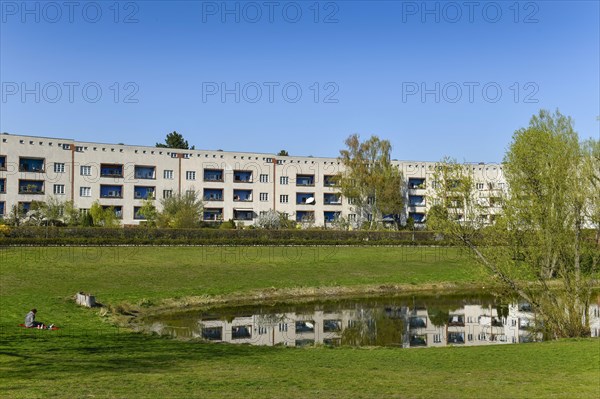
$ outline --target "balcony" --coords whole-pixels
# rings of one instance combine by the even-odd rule
[[[253,210],[249,209],[234,209],[234,220],[249,221],[254,219],[254,214]]]
[[[418,347],[427,346],[427,336],[423,334],[424,335],[411,335],[410,338],[409,343],[411,347]]]
[[[424,196],[418,195],[410,195],[409,198],[409,206],[414,207],[421,207],[426,205],[425,198]]]
[[[156,168],[153,166],[135,166],[135,172],[134,170],[135,178],[138,179],[149,179],[151,180],[156,178],[155,175]]]
[[[341,205],[342,203],[341,199],[341,195],[336,193],[325,193],[324,196],[324,204],[327,205]]]
[[[222,340],[222,327],[205,327],[207,328],[202,328],[202,338],[208,340],[216,341],[217,340]]]
[[[45,172],[44,159],[42,158],[28,158],[21,157],[19,160],[19,172],[26,172],[43,173]]]
[[[156,198],[155,197],[155,187],[138,186],[134,186],[134,199],[143,199],[143,200]]]
[[[100,197],[103,198],[122,198],[123,196],[122,186],[102,185],[100,187]]]
[[[233,200],[237,202],[251,202],[252,200],[252,190],[234,190],[233,193]]]
[[[426,317],[411,317],[409,321],[409,325],[410,329],[426,328],[427,326],[427,321]]]
[[[19,215],[24,216],[28,213],[31,207],[32,202],[19,202],[18,205],[18,211]]]
[[[303,205],[315,205],[316,201],[315,200],[314,193],[297,193],[296,196],[296,204]]]
[[[204,208],[203,216],[203,220],[206,221],[212,222],[221,221],[223,220],[223,209],[221,208]]]
[[[298,333],[314,333],[315,329],[314,325],[314,321],[296,321],[295,324],[295,332]]]
[[[424,178],[409,178],[408,181],[408,188],[411,189],[425,189],[426,187],[426,179]]]
[[[141,207],[134,207],[134,219],[137,220],[146,220],[146,218],[144,215],[140,214]]]
[[[296,185],[299,186],[313,186],[315,185],[314,180],[315,182],[314,175],[297,175],[296,178]]]
[[[252,326],[233,326],[232,329],[232,339],[238,339],[251,338],[251,336]]]
[[[337,185],[338,179],[336,175],[325,175],[323,185],[326,187],[334,187]]]
[[[239,183],[252,183],[253,179],[252,178],[252,171],[251,171],[234,170],[234,182]]]
[[[464,333],[462,332],[448,332],[447,343],[450,344],[464,344],[465,342],[464,337]]]
[[[39,195],[44,194],[44,180],[19,180],[19,194],[30,194]]]
[[[106,177],[119,178],[123,177],[123,165],[121,164],[101,164],[100,167],[100,176],[102,177]]]
[[[303,223],[314,222],[314,212],[312,211],[297,211],[296,214],[296,221],[299,222]]]
[[[341,331],[342,327],[342,321],[340,320],[324,320],[323,325],[323,332],[327,333],[328,332],[337,332]]]
[[[223,176],[223,170],[221,169],[204,169],[203,178],[204,181],[215,182],[222,182],[224,181]]]
[[[325,211],[324,214],[324,221],[330,223],[331,223],[340,218],[341,212],[337,211]]]
[[[105,210],[111,209],[114,211],[116,218],[121,219],[123,218],[122,206],[103,206],[101,207]]]
[[[465,325],[464,315],[450,315],[449,318],[448,325],[449,327],[456,326],[461,326],[461,327]]]
[[[203,199],[206,201],[223,201],[223,189],[204,189],[203,194]]]
[[[424,213],[416,212],[410,212],[408,215],[408,217],[413,219],[415,223],[424,223],[425,219],[425,215]]]

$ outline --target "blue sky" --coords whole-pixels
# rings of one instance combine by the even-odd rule
[[[77,2],[71,11],[63,2],[2,2],[0,31],[1,131],[18,134],[67,137],[80,140],[151,145],[162,140],[167,132],[177,130],[199,149],[276,152],[283,148],[296,155],[337,156],[347,135],[358,133],[365,138],[373,133],[392,142],[394,158],[436,161],[446,155],[468,161],[500,161],[515,129],[528,125],[530,116],[541,108],[556,109],[573,117],[581,137],[599,137],[600,127],[600,13],[599,2],[478,2],[470,9],[462,2],[387,2],[383,1],[291,2],[172,2],[150,1],[126,2]]]

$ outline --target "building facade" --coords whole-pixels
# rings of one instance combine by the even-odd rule
[[[327,226],[342,217],[351,224],[358,223],[360,217],[348,199],[343,198],[333,183],[333,177],[343,170],[343,164],[336,157],[328,158],[289,156],[279,157],[273,154],[248,152],[231,152],[208,150],[185,150],[116,144],[82,142],[71,139],[51,138],[2,134],[0,138],[0,215],[6,216],[16,204],[26,212],[33,201],[45,201],[50,197],[72,201],[84,213],[97,200],[103,207],[112,207],[124,225],[136,225],[144,220],[138,211],[148,197],[155,198],[158,209],[161,199],[191,190],[197,191],[204,201],[203,221],[218,222],[231,219],[243,224],[253,224],[260,214],[275,210],[298,222],[318,226]],[[395,161],[405,179],[404,195],[406,205],[403,218],[412,217],[417,224],[424,222],[427,210],[432,204],[427,201],[436,162]],[[501,164],[471,164],[482,203],[491,210],[483,218],[492,218],[499,205],[496,199],[504,185]]]

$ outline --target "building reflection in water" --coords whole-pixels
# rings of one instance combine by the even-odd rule
[[[165,319],[152,322],[150,328],[157,333],[180,337],[199,338],[210,341],[269,346],[278,345],[290,346],[325,345],[424,347],[436,347],[452,345],[465,346],[520,343],[541,340],[541,335],[533,331],[537,319],[527,303],[515,303],[507,306],[468,304],[454,308],[446,306],[445,310],[429,306],[389,306],[367,307],[356,306],[334,310],[296,311],[239,315],[224,317],[195,317],[183,319]],[[593,303],[590,307],[590,326],[592,337],[600,337],[600,307]]]

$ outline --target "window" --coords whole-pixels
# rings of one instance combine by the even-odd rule
[[[172,197],[173,193],[173,190],[163,190],[163,198],[168,198]]]
[[[196,178],[196,172],[194,171],[186,171],[186,180],[195,180]]]
[[[0,170],[6,170],[6,156],[0,156]]]
[[[260,201],[268,201],[268,193],[260,193],[259,195]]]
[[[5,203],[4,201],[0,201],[0,215],[4,215],[5,213]]]
[[[80,174],[83,176],[91,176],[91,166],[90,166],[85,165],[80,167]]]
[[[289,201],[289,196],[287,195],[280,195],[280,203],[288,203]]]
[[[505,188],[505,183],[498,183],[498,188],[502,190],[503,189]]]
[[[54,163],[54,172],[57,173],[64,173],[65,169],[65,164],[63,163]]]
[[[484,188],[484,183],[476,183],[476,188],[479,190],[483,190]]]
[[[260,174],[259,179],[260,182],[263,183],[268,183],[269,175],[267,174]]]
[[[6,193],[6,179],[2,178],[4,179],[0,179],[0,193]]]
[[[283,185],[287,185],[289,182],[289,178],[286,176],[280,176],[280,184]]]
[[[349,214],[348,217],[348,221],[355,222],[356,220],[356,214]]]
[[[348,204],[350,205],[354,205],[356,203],[356,199],[351,197],[349,197],[348,200]]]
[[[439,334],[435,334],[433,337],[434,344],[435,343],[441,343],[441,335]]]
[[[54,187],[53,193],[56,195],[64,195],[65,193],[65,185],[61,184],[55,184]]]
[[[163,176],[165,178],[163,179],[172,180],[174,175],[173,173],[173,170],[164,170]]]
[[[91,197],[91,188],[89,187],[80,187],[80,197]]]

